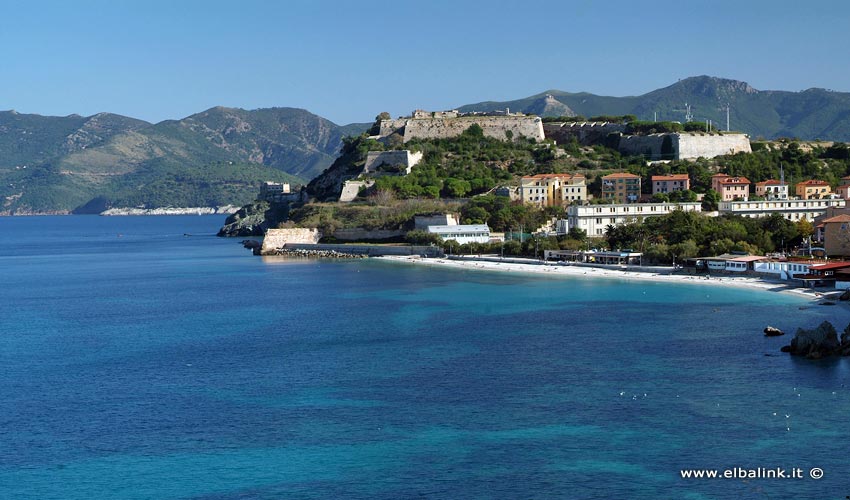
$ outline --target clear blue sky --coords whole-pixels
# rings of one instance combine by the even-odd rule
[[[217,105],[247,108],[287,106],[304,108],[340,124],[369,121],[382,110],[398,116],[416,108],[445,109],[479,101],[516,99],[551,89],[619,96],[637,95],[675,83],[678,79],[704,74],[746,81],[759,90],[802,90],[813,86],[850,92],[850,2],[840,1],[656,0],[464,1],[423,0],[415,1],[188,0],[22,1],[0,0],[0,109],[49,115],[89,114],[108,111],[152,121],[181,118]]]

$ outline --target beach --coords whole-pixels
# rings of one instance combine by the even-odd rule
[[[776,292],[786,292],[808,297],[813,300],[836,298],[840,291],[829,288],[807,288],[798,286],[796,282],[772,280],[748,276],[713,276],[672,273],[671,267],[659,267],[656,273],[645,267],[640,271],[624,269],[615,269],[575,263],[565,264],[528,259],[508,259],[500,260],[498,256],[435,258],[424,258],[417,256],[382,256],[377,259],[420,265],[471,270],[543,275],[555,277],[571,277],[595,279],[612,279],[630,282],[649,282],[694,284],[710,286],[737,287]]]

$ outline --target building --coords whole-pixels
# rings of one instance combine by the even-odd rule
[[[602,177],[602,198],[608,200],[612,200],[616,203],[623,204],[636,202],[641,197],[641,180],[640,176],[628,173],[615,173]]]
[[[823,226],[823,235],[825,252],[829,256],[850,256],[850,215],[843,214],[826,219],[822,222]]]
[[[572,205],[567,208],[567,220],[558,220],[556,230],[557,234],[566,234],[573,228],[584,230],[588,236],[595,237],[604,236],[606,227],[610,225],[618,225],[647,217],[666,215],[676,210],[701,212],[701,203],[642,203],[640,204],[591,205]]]
[[[804,218],[811,222],[817,217],[824,214],[830,208],[839,208],[845,206],[845,200],[839,199],[828,199],[824,200],[785,200],[763,201],[726,201],[718,203],[718,212],[748,217],[767,217],[777,212],[787,219],[795,222]]]
[[[489,226],[485,224],[479,225],[434,225],[428,226],[427,231],[438,235],[445,241],[454,240],[460,244],[477,243],[488,243],[491,239]]]
[[[419,230],[427,231],[429,226],[457,226],[459,222],[459,218],[457,214],[445,213],[436,213],[438,214],[424,215],[418,215],[414,216],[414,229]]]
[[[550,206],[562,206],[569,203],[581,202],[587,199],[586,178],[581,174],[539,174],[532,176],[521,177],[520,196],[523,203],[536,205],[541,207]]]
[[[544,250],[544,260],[549,261],[553,261],[607,265],[633,265],[642,266],[642,253],[633,251],[629,248],[624,250],[608,251],[584,250]]]
[[[690,183],[688,174],[672,174],[668,175],[651,176],[652,195],[659,194],[668,193],[676,191],[690,190]]]
[[[791,261],[770,259],[754,262],[754,272],[764,277],[783,280],[797,279],[797,277],[808,274],[811,267],[819,262],[809,260],[805,261]]]
[[[715,174],[711,179],[711,188],[721,195],[721,201],[730,201],[741,200],[745,201],[749,199],[750,182],[747,178],[738,176],[730,176],[726,174]]]
[[[764,198],[767,200],[787,200],[789,196],[789,190],[788,185],[783,182],[778,180],[772,179],[756,183],[755,195]]]
[[[840,197],[846,200],[850,198],[850,176],[846,176],[841,179],[841,185],[837,187],[835,193]]]
[[[814,179],[802,182],[801,182],[796,185],[796,195],[803,200],[818,199],[824,199],[829,197],[832,193],[830,185],[824,181]]]

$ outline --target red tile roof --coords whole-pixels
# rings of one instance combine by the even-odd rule
[[[756,183],[756,186],[775,185],[784,185],[781,181],[773,179],[768,180]]]
[[[841,215],[835,216],[828,219],[823,220],[822,222],[823,224],[830,223],[843,223],[850,222],[850,215],[843,214]]]
[[[728,177],[719,181],[719,185],[733,185],[746,184],[750,184],[750,182],[747,178],[743,177],[732,177],[726,176]]]
[[[689,180],[688,174],[670,174],[668,175],[664,175],[652,176],[651,179],[653,182],[658,181],[685,180]]]
[[[603,179],[630,178],[628,179],[635,178],[640,178],[640,176],[634,174],[626,173],[613,173],[615,174],[610,174],[603,177]]]
[[[813,179],[812,180],[808,180],[803,182],[798,183],[798,185],[811,186],[828,186],[829,184],[825,181]]]

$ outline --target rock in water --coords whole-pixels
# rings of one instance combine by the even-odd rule
[[[804,356],[809,359],[817,359],[835,354],[840,354],[841,350],[841,346],[835,329],[831,323],[825,321],[813,330],[798,329],[795,336],[792,340],[787,352],[793,355]]]
[[[847,290],[846,290],[839,296],[839,300],[842,301],[846,301],[850,300],[850,289]]]
[[[767,326],[764,330],[764,335],[770,337],[780,336],[784,335],[784,332],[777,328],[772,326]]]

